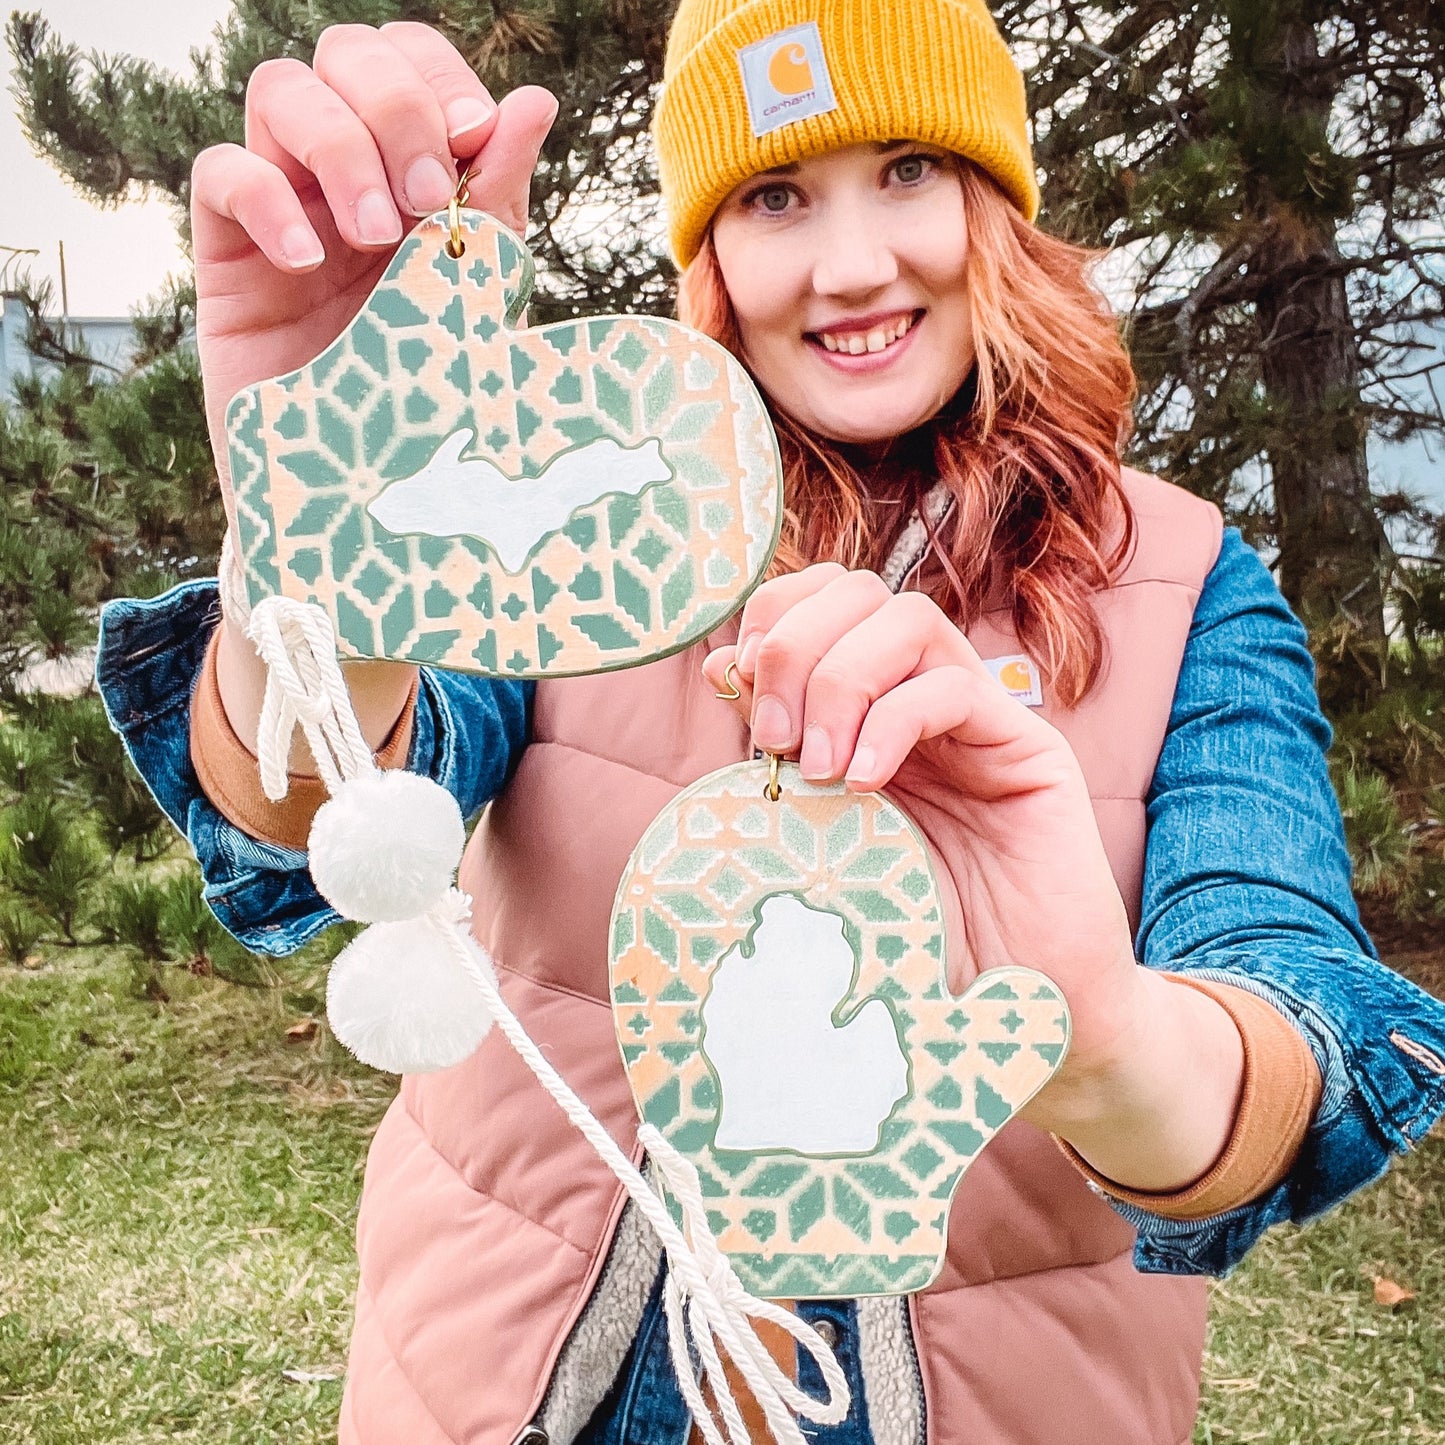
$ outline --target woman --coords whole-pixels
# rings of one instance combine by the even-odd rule
[[[1075,1024],[1067,1066],[968,1173],[955,1201],[948,1260],[937,1285],[913,1299],[800,1304],[834,1344],[854,1389],[849,1420],[817,1435],[845,1442],[1183,1442],[1191,1437],[1203,1333],[1203,1273],[1227,1270],[1270,1222],[1314,1215],[1378,1173],[1445,1109],[1445,1010],[1379,966],[1356,917],[1303,638],[1261,565],[1204,502],[1118,467],[1133,378],[1078,252],[1032,229],[1037,198],[1019,78],[981,0],[684,0],[673,26],[656,132],[684,318],[733,348],[767,395],[785,450],[788,516],[777,573],[707,645],[627,674],[523,687],[372,663],[349,671],[359,717],[382,762],[430,772],[473,811],[491,799],[461,876],[512,1007],[617,1139],[636,1128],[605,1005],[606,917],[616,879],[644,827],[682,785],[759,747],[798,755],[805,776],[889,790],[930,838],[951,909],[951,982],[1006,960],[1041,968],[1065,989]],[[341,1436],[354,1441],[682,1442],[690,1431],[659,1326],[658,1250],[605,1171],[496,1037],[461,1067],[405,1081],[373,1144],[358,1231],[362,1271]],[[239,387],[306,362],[354,316],[411,219],[446,204],[459,162],[476,161],[473,201],[521,230],[531,170],[555,102],[526,88],[495,105],[452,49],[420,25],[328,30],[313,61],[263,64],[247,89],[247,147],[217,147],[197,159],[194,204],[201,357],[223,485],[222,410]],[[285,805],[267,804],[254,777],[260,669],[234,617],[215,621],[209,584],[107,611],[98,673],[114,719],[160,800],[196,846],[217,914],[251,946],[284,953],[335,918],[313,894],[301,850],[320,787],[299,777]]]

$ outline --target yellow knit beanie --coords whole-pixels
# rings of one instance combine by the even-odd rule
[[[1028,219],[1034,219],[1040,199],[1029,145],[1024,83],[983,0],[680,0],[668,38],[663,87],[653,127],[673,255],[680,266],[694,258],[716,208],[735,186],[759,171],[865,141],[915,140],[948,149],[974,162],[991,175]]]

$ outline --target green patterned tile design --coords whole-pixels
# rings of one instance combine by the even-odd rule
[[[794,766],[784,765],[781,800],[764,799],[765,763],[721,769],[682,793],[655,820],[633,854],[616,895],[611,932],[611,991],[622,1054],[639,1112],[696,1164],[719,1239],[750,1291],[781,1298],[899,1294],[923,1289],[942,1268],[950,1204],[963,1173],[998,1130],[1051,1077],[1066,1053],[1070,1026],[1062,995],[1044,976],[1023,968],[990,969],[956,999],[944,984],[943,914],[926,846],[914,825],[885,798],[803,783]],[[747,948],[768,902],[785,895],[838,920],[854,957],[853,981],[835,1004],[833,1019],[843,1029],[868,1006],[890,1010],[907,1067],[907,1087],[868,1145],[817,1153],[782,1146],[730,1150],[717,1142],[727,1084],[709,1053],[710,993],[728,960]]]
[[[447,257],[445,214],[425,220],[404,242],[365,307],[342,336],[307,367],[240,392],[226,414],[242,564],[251,601],[277,593],[322,605],[337,625],[343,655],[405,659],[474,672],[522,677],[573,675],[634,665],[689,645],[736,609],[767,570],[781,523],[781,473],[776,441],[761,398],[742,367],[721,347],[672,321],[623,315],[517,331],[532,286],[534,265],[523,243],[489,216],[464,211],[465,255]]]

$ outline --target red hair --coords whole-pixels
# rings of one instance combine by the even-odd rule
[[[785,518],[774,571],[789,572],[821,559],[874,570],[882,565],[911,507],[941,478],[956,498],[952,518],[934,542],[941,568],[921,582],[948,615],[963,626],[982,611],[987,599],[1007,600],[1018,637],[1067,706],[1080,701],[1104,665],[1104,641],[1092,598],[1117,576],[1134,542],[1134,521],[1120,479],[1120,452],[1131,431],[1135,378],[1111,311],[1089,280],[1095,253],[1047,235],[1026,221],[986,175],[966,163],[960,165],[968,244],[965,268],[977,361],[973,377],[956,399],[911,438],[905,454],[873,463],[774,412],[785,474]],[[679,282],[678,317],[742,357],[735,317],[709,235]]]

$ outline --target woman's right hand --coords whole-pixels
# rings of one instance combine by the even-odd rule
[[[419,23],[397,22],[382,26],[338,25],[321,34],[311,67],[294,58],[266,61],[250,77],[246,97],[246,146],[218,145],[199,154],[193,170],[192,219],[197,291],[197,331],[209,429],[228,514],[234,523],[224,422],[228,402],[245,386],[302,366],[325,349],[358,313],[403,237],[421,217],[447,206],[463,162],[473,166],[469,204],[494,215],[521,235],[526,227],[531,177],[558,103],[540,87],[521,87],[496,104],[459,53],[437,32]]]
[[[468,201],[522,234],[526,227],[531,177],[558,104],[542,87],[522,87],[497,105],[457,51],[437,32],[420,24],[398,21],[379,28],[341,24],[322,33],[311,66],[286,58],[257,66],[246,89],[246,146],[219,145],[198,155],[193,171],[192,220],[197,292],[197,332],[209,430],[229,523],[235,523],[224,420],[229,402],[246,385],[302,367],[335,340],[360,310],[407,231],[423,216],[447,206],[464,162],[474,169]],[[254,753],[265,685],[265,670],[235,620],[226,619],[217,654],[217,678],[224,711],[236,736]],[[390,734],[409,696],[413,666],[367,663],[348,668],[348,687],[364,734],[375,749]],[[299,737],[289,762],[293,772],[315,771]]]

